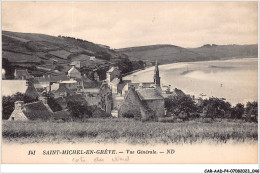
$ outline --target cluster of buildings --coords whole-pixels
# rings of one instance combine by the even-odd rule
[[[44,75],[41,77],[32,77],[27,70],[15,70],[15,80],[2,80],[2,94],[6,96],[12,95],[18,92],[27,94],[33,98],[38,99],[36,102],[24,104],[23,101],[16,101],[14,110],[9,119],[10,120],[23,120],[50,117],[55,119],[59,119],[63,116],[69,117],[69,114],[67,110],[66,101],[70,100],[84,102],[91,106],[95,106],[105,112],[112,115],[114,117],[132,117],[142,121],[151,120],[158,120],[159,117],[164,117],[165,114],[164,99],[172,95],[184,95],[184,93],[177,89],[171,91],[169,86],[162,86],[157,61],[155,65],[153,81],[149,82],[134,82],[130,80],[123,80],[122,75],[118,67],[112,66],[106,73],[106,80],[100,80],[96,76],[93,81],[87,75],[80,72],[80,62],[71,62],[71,67],[67,73],[68,74],[52,75]],[[48,96],[54,98],[61,106],[63,110],[54,113],[48,105],[47,100]]]

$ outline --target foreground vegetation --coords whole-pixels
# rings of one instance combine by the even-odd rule
[[[84,122],[64,122],[60,123],[56,122],[47,122],[37,121],[21,122],[17,121],[13,122],[9,121],[3,121],[2,133],[4,142],[27,143],[38,143],[42,142],[51,143],[58,143],[62,142],[77,143],[83,142],[88,143],[118,143],[141,144],[148,144],[161,143],[165,144],[172,143],[178,144],[189,143],[199,143],[203,142],[216,143],[239,142],[246,142],[257,141],[258,135],[257,123],[251,122],[244,122],[241,120],[232,120],[224,119],[208,123],[197,120],[175,123],[146,122],[142,122],[131,119],[125,119],[107,118],[105,119],[91,118]]]

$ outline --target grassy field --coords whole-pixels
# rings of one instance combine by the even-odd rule
[[[190,143],[196,143],[207,142],[212,143],[243,142],[257,141],[258,138],[257,123],[251,123],[239,121],[232,121],[224,120],[212,123],[206,123],[195,121],[190,121],[178,123],[143,122],[141,122],[129,119],[114,119],[90,119],[86,122],[66,122],[62,123],[54,122],[39,122],[41,121],[19,122],[3,121],[2,132],[4,142],[17,143],[37,143],[41,142],[52,143],[61,143],[65,142],[76,143],[82,142],[97,143],[112,143],[145,144],[151,144],[160,143],[164,144],[173,143],[177,144]]]

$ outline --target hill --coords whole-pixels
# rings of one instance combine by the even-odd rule
[[[47,73],[59,74],[60,73],[66,73],[70,67],[69,65],[72,61],[79,60],[82,66],[81,72],[93,76],[93,70],[95,69],[102,78],[105,78],[105,72],[111,64],[118,66],[123,73],[127,73],[137,69],[141,69],[145,67],[143,61],[149,64],[157,60],[161,64],[180,62],[201,61],[233,58],[250,57],[257,57],[258,45],[212,45],[208,44],[198,48],[184,48],[172,45],[155,45],[135,47],[125,48],[115,50],[105,45],[93,43],[88,41],[72,37],[60,36],[57,37],[48,35],[40,34],[14,32],[6,31],[2,31],[2,49],[3,65],[2,65],[6,72],[6,78],[13,78],[14,69],[17,68],[27,69],[32,76],[41,76]],[[95,56],[95,60],[91,59],[91,56]]]
[[[8,62],[7,64],[17,68],[25,68],[29,70],[31,74],[35,76],[39,76],[46,72],[51,73],[65,73],[69,68],[69,62],[76,60],[80,60],[83,66],[87,68],[91,69],[99,67],[107,67],[111,64],[114,64],[126,58],[119,55],[113,50],[107,46],[93,43],[85,40],[62,36],[58,36],[58,37],[41,34],[23,33],[6,31],[2,31],[2,41],[3,61]],[[94,61],[90,60],[90,56],[95,56],[97,59]]]
[[[189,49],[190,50],[202,55],[210,57],[215,57],[216,59],[221,58],[225,59],[226,58],[238,58],[253,57],[257,57],[258,55],[258,46],[257,44],[251,45],[219,45],[211,44],[213,45],[207,44],[203,46],[202,47]]]
[[[130,60],[140,60],[154,62],[152,61],[158,60],[159,63],[164,64],[178,62],[202,61],[209,60],[225,59],[230,58],[253,57],[257,57],[258,53],[257,51],[259,45],[208,45],[210,44],[197,48],[184,48],[172,45],[155,45],[135,47],[117,49],[116,52],[123,54],[129,57]]]

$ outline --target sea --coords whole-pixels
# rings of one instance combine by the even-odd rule
[[[219,60],[210,61],[188,62],[184,62],[162,65],[159,66],[162,87],[163,86],[171,85],[171,89],[177,88],[180,89],[187,94],[193,95],[196,97],[200,97],[205,98],[214,97],[223,98],[227,101],[234,105],[238,103],[246,104],[249,100],[250,102],[258,100],[258,58],[243,58],[239,59]],[[151,67],[146,69],[132,74],[125,77],[124,79],[130,79],[135,82],[149,82],[153,81],[154,67]]]

